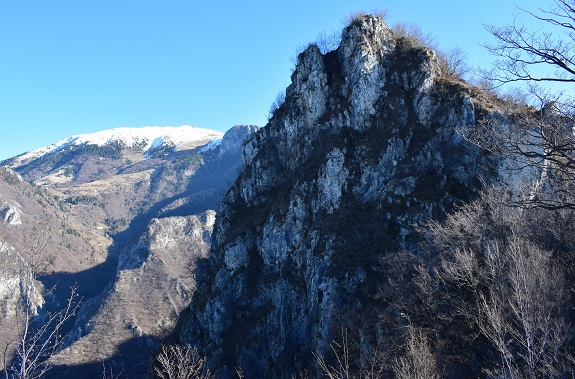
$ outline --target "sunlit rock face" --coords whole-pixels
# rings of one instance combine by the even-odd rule
[[[3,223],[11,225],[18,225],[22,224],[20,213],[16,207],[7,203],[0,205],[0,217]]]
[[[200,263],[196,272],[197,288],[191,303],[189,319],[179,331],[181,342],[195,344],[207,358],[209,365],[223,377],[233,377],[235,367],[242,367],[247,377],[290,378],[294,373],[314,368],[314,353],[325,354],[342,324],[350,323],[374,338],[386,331],[369,329],[378,309],[377,292],[380,284],[391,274],[381,258],[406,250],[417,254],[421,242],[416,229],[428,220],[441,218],[459,203],[473,199],[481,185],[480,177],[489,178],[492,162],[483,152],[465,142],[456,131],[461,128],[469,128],[490,114],[470,88],[460,81],[443,78],[438,60],[434,52],[407,39],[398,37],[377,17],[367,16],[356,20],[343,31],[341,43],[337,50],[324,54],[313,44],[301,54],[285,99],[268,124],[246,143],[243,155],[245,166],[238,179],[224,198],[215,224],[210,257]]]

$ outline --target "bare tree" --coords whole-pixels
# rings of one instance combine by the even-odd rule
[[[0,246],[0,255],[2,266],[0,273],[0,285],[7,294],[9,299],[3,299],[14,304],[6,310],[3,328],[6,335],[11,335],[3,341],[3,348],[1,354],[2,369],[6,378],[14,378],[31,379],[42,378],[48,370],[52,368],[51,358],[63,347],[65,338],[65,325],[75,314],[79,306],[76,287],[71,288],[71,293],[63,307],[53,312],[38,310],[44,304],[43,296],[49,295],[54,289],[43,291],[41,285],[37,282],[34,268],[21,255],[5,243]],[[43,243],[33,244],[34,253],[41,255]],[[35,262],[42,262],[39,257]],[[4,329],[11,328],[10,332]]]
[[[561,273],[549,263],[549,253],[541,250],[528,243],[522,241],[514,240],[504,252],[495,244],[488,253],[493,256],[493,261],[503,261],[507,272],[503,274],[504,281],[493,283],[487,291],[478,293],[476,321],[482,333],[491,341],[498,351],[500,358],[496,373],[500,375],[506,374],[512,378],[560,377],[563,358],[561,352],[568,328],[562,316],[565,288]]]
[[[63,308],[55,312],[49,312],[37,314],[28,297],[21,299],[25,303],[18,309],[22,316],[17,318],[17,325],[18,337],[7,344],[3,353],[4,370],[6,378],[35,379],[42,378],[52,367],[51,359],[64,345],[66,334],[64,333],[65,323],[73,317],[79,305],[76,288],[72,288],[71,294]],[[13,358],[9,355],[11,344],[15,351]]]
[[[334,365],[327,363],[324,357],[318,355],[315,357],[320,368],[329,379],[337,379],[352,378],[354,377],[351,365],[352,363],[353,355],[348,336],[348,329],[342,329],[342,339],[341,343],[333,342],[330,346],[336,358],[336,364]]]
[[[499,157],[500,172],[505,180],[514,186],[515,197],[514,204],[526,207],[539,207],[550,209],[575,208],[575,136],[573,132],[575,120],[572,114],[557,103],[535,89],[531,92],[538,100],[540,111],[529,106],[508,101],[503,104],[505,117],[495,117],[487,119],[474,128],[461,130],[461,134],[471,142]]]
[[[383,378],[385,371],[385,360],[383,354],[376,349],[367,357],[362,358],[358,349],[352,344],[348,328],[342,328],[341,333],[341,342],[333,342],[330,346],[335,358],[333,363],[328,363],[325,357],[318,354],[314,354],[317,363],[322,373],[329,379],[374,379]]]
[[[437,369],[436,361],[427,338],[422,330],[410,324],[407,332],[408,336],[404,355],[396,359],[392,364],[393,370],[397,379],[438,379],[439,375]]]
[[[538,82],[575,82],[575,2],[571,0],[556,0],[550,10],[540,10],[540,16],[528,11],[522,11],[540,22],[545,29],[529,30],[516,14],[513,24],[501,27],[489,25],[485,27],[496,39],[498,43],[486,46],[489,51],[499,59],[494,63],[496,69],[489,73],[490,78],[500,84],[523,81]]]
[[[206,358],[201,356],[195,347],[188,345],[185,347],[178,345],[171,345],[167,346],[163,345],[160,354],[156,357],[157,363],[154,368],[154,372],[162,379],[211,379],[216,377],[205,367]]]
[[[520,8],[521,13],[516,14],[512,24],[501,27],[489,25],[486,29],[495,37],[496,43],[485,46],[496,58],[493,70],[481,72],[483,76],[496,86],[512,83],[528,83],[531,107],[524,104],[508,103],[506,111],[508,118],[493,118],[470,133],[471,141],[499,155],[509,163],[508,167],[520,172],[523,177],[529,170],[532,176],[521,192],[517,204],[530,207],[543,207],[548,209],[575,208],[575,183],[575,137],[572,130],[575,125],[575,102],[573,98],[556,91],[545,90],[537,84],[550,83],[575,83],[575,0],[554,0],[549,10],[539,9],[537,14]],[[537,29],[531,30],[521,21],[520,14],[538,21]]]
[[[490,344],[494,351],[493,360],[490,365],[483,366],[483,370],[490,375],[513,378],[562,377],[569,369],[568,337],[571,329],[567,320],[569,308],[569,286],[565,279],[566,268],[552,252],[536,245],[538,229],[549,219],[531,223],[530,211],[508,207],[493,199],[498,193],[486,194],[478,201],[449,216],[445,223],[432,226],[432,238],[440,253],[440,262],[434,270],[434,274],[443,287],[435,296],[441,296],[442,318],[455,323],[461,316],[470,324],[469,334],[478,333]]]

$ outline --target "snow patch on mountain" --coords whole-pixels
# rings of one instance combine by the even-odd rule
[[[221,145],[223,138],[223,136],[214,139],[209,142],[206,146],[202,147],[200,151],[203,152],[213,151],[214,150]]]
[[[150,126],[139,128],[132,128],[128,127],[116,128],[88,134],[76,135],[44,147],[27,152],[20,156],[20,160],[32,160],[66,147],[74,145],[78,146],[83,145],[97,145],[101,146],[111,143],[124,143],[127,147],[140,146],[147,152],[151,149],[160,148],[164,146],[171,146],[176,147],[183,145],[192,148],[216,141],[220,141],[224,133],[223,132],[186,125],[177,127],[167,126]]]

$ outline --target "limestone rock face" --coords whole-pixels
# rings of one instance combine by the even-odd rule
[[[22,223],[20,213],[16,207],[5,202],[0,208],[0,216],[5,224],[14,225],[21,225]]]
[[[212,239],[211,255],[200,263],[196,272],[197,288],[190,305],[191,317],[180,331],[181,342],[196,344],[221,377],[233,377],[234,367],[243,367],[247,377],[289,378],[296,372],[314,366],[313,352],[326,353],[343,320],[357,320],[356,326],[367,332],[379,284],[392,274],[382,262],[382,258],[400,251],[418,252],[420,239],[416,228],[428,220],[442,217],[459,203],[473,198],[481,186],[479,175],[489,179],[492,162],[483,152],[465,142],[456,130],[470,127],[491,114],[466,83],[441,77],[440,66],[434,52],[397,36],[377,17],[366,16],[354,22],[343,31],[341,44],[337,50],[324,54],[314,44],[301,54],[285,99],[268,124],[246,143],[243,157],[246,166],[220,205]]]
[[[31,269],[26,261],[11,247],[4,242],[0,240],[0,315],[7,324],[9,318],[15,316],[17,307],[25,308],[25,306],[29,307],[28,312],[32,315],[37,315],[46,301],[42,295],[42,285],[34,277]],[[5,334],[7,330],[2,330]]]
[[[12,354],[16,346],[12,341],[18,341],[20,337],[19,332],[26,321],[26,315],[33,317],[40,315],[43,317],[46,314],[43,308],[46,303],[43,293],[44,288],[40,282],[35,279],[29,264],[23,258],[14,248],[0,238],[0,334],[3,338],[0,341],[0,349],[8,355]],[[0,370],[4,370],[4,362],[0,362]]]
[[[219,148],[218,155],[220,158],[226,155],[231,153],[235,153],[242,150],[242,146],[245,141],[260,128],[255,125],[236,125],[227,131],[222,138]]]

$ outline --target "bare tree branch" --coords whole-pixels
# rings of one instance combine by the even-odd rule
[[[501,84],[526,81],[533,82],[559,82],[570,83],[575,82],[575,48],[573,23],[575,22],[575,14],[572,0],[555,0],[555,6],[549,11],[540,10],[545,16],[539,16],[520,8],[522,12],[550,27],[550,31],[539,31],[533,32],[527,29],[516,15],[512,24],[501,27],[486,24],[485,28],[497,39],[496,43],[485,46],[491,54],[498,58],[494,63],[495,69],[483,74],[492,81]]]

